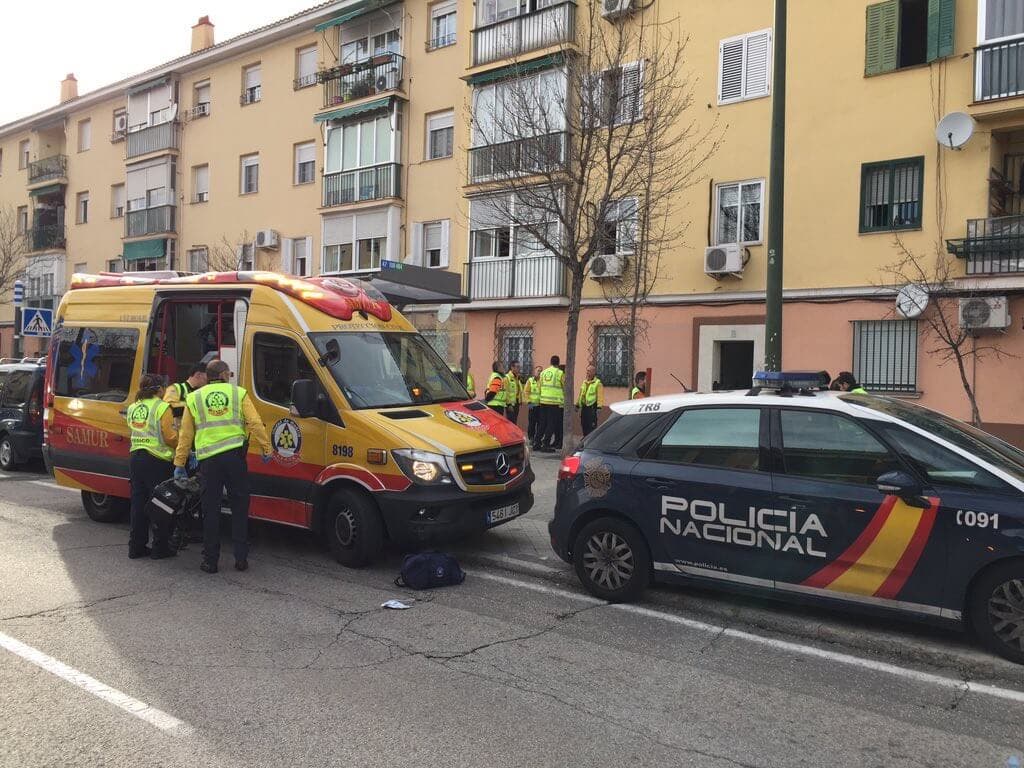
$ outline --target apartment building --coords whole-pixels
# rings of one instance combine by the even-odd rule
[[[549,120],[514,137],[488,130],[487,115],[501,109],[511,83],[527,80],[552,99],[564,98],[567,66],[588,33],[590,4],[581,0],[338,0],[218,44],[208,18],[193,27],[192,51],[178,60],[80,97],[70,76],[63,84],[59,106],[0,127],[0,204],[15,210],[29,236],[28,302],[55,303],[73,271],[258,267],[300,274],[370,274],[386,259],[459,272],[469,301],[450,315],[422,306],[411,317],[457,365],[460,336],[466,331],[478,381],[493,358],[543,365],[551,354],[564,355],[568,282],[562,263],[493,201],[503,193],[499,157],[559,157],[572,173],[567,128]],[[785,249],[784,366],[854,372],[871,390],[896,393],[965,419],[970,414],[956,368],[944,360],[921,318],[898,315],[887,269],[905,248],[927,260],[940,253],[954,257],[950,287],[975,301],[966,323],[994,326],[977,337],[1015,356],[1024,355],[1024,258],[1024,7],[1018,0],[855,0],[839,3],[789,0]],[[687,234],[668,254],[641,312],[643,334],[631,339],[609,309],[607,284],[631,260],[641,201],[618,201],[601,274],[591,269],[584,288],[576,376],[593,362],[613,397],[624,393],[632,370],[652,368],[654,394],[679,390],[674,377],[700,390],[743,385],[763,358],[773,7],[769,0],[600,1],[596,24],[633,24],[649,19],[689,37],[679,74],[694,90],[686,120],[721,128],[721,147],[673,207]],[[1024,426],[1012,381],[1017,357],[986,357],[970,365],[986,427],[1021,442]],[[936,141],[937,123],[955,111],[970,115],[973,135],[955,150]],[[616,92],[644,105],[644,63],[637,61],[616,71]],[[8,305],[0,345],[4,355],[12,348]]]

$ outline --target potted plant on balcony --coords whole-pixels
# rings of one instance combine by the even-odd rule
[[[371,95],[375,92],[375,86],[372,76],[367,76],[358,80],[352,85],[349,98],[356,99]]]

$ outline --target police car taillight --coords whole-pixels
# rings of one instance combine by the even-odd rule
[[[578,455],[572,455],[563,459],[558,471],[558,480],[564,480],[573,478],[578,474],[581,460]]]

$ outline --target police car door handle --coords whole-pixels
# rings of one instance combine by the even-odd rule
[[[779,500],[785,504],[788,503],[789,510],[799,512],[806,511],[809,509],[809,505],[797,499],[783,495],[779,497]]]
[[[665,489],[673,487],[675,483],[669,479],[656,477],[648,477],[644,479],[645,484],[652,487],[660,489]]]

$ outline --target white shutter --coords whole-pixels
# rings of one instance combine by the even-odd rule
[[[208,165],[196,166],[194,185],[195,186],[194,193],[196,197],[200,194],[209,192],[209,169]]]
[[[449,252],[450,230],[450,220],[446,219],[441,221],[441,267],[446,268],[449,266]]]
[[[616,120],[616,124],[635,122],[642,117],[643,100],[642,85],[643,61],[625,65],[621,69],[619,96]]]
[[[771,30],[764,30],[747,36],[746,41],[743,97],[748,98],[767,95],[770,89],[771,55]]]
[[[302,276],[308,276],[312,274],[313,239],[311,235],[305,238],[305,268]]]
[[[291,238],[283,238],[281,242],[281,272],[288,275],[294,274],[293,263],[293,242]]]
[[[314,142],[308,142],[310,143],[299,145],[297,148],[297,163],[315,162],[316,146]]]
[[[298,56],[298,77],[302,78],[311,76],[315,74],[317,70],[317,49],[315,45],[310,47],[300,50]]]
[[[210,84],[208,81],[195,86],[195,104],[204,103],[210,103]]]
[[[327,217],[324,219],[323,230],[324,246],[346,244],[352,242],[352,216],[339,216]]]
[[[425,266],[425,261],[423,257],[423,231],[424,227],[423,223],[414,222],[410,234],[410,244],[409,251],[405,260],[408,263],[420,266]]]
[[[744,37],[721,41],[720,46],[719,91],[719,103],[725,103],[743,98],[743,77]]]
[[[256,87],[261,84],[261,69],[259,65],[256,65],[245,68],[245,88],[248,89]]]
[[[356,216],[355,236],[356,240],[375,238],[383,238],[387,236],[388,224],[388,216],[387,212],[375,212],[373,213],[360,214]]]

